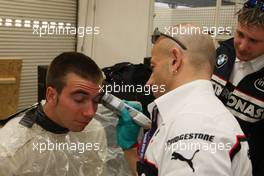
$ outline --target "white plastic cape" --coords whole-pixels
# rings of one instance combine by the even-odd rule
[[[66,134],[55,134],[46,131],[36,124],[34,124],[32,128],[28,128],[21,125],[19,123],[23,115],[11,120],[2,128],[0,128],[0,176],[55,176],[123,176],[130,175],[126,163],[124,159],[122,150],[116,144],[115,126],[117,121],[116,115],[102,106],[99,105],[96,117],[92,120],[82,132],[70,132]]]

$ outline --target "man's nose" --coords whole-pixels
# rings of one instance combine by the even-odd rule
[[[88,104],[87,105],[84,109],[83,112],[83,116],[87,118],[91,118],[91,117],[95,116],[97,108],[97,106],[93,103],[92,102]]]
[[[152,74],[151,75],[147,82],[146,81],[146,85],[152,86],[153,85]]]
[[[244,51],[248,49],[248,41],[245,39],[243,39],[239,41],[239,45],[238,46],[240,51]]]

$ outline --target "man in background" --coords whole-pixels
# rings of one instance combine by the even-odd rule
[[[264,175],[264,142],[263,138],[264,130],[264,0],[250,0],[245,3],[243,8],[238,13],[238,24],[234,38],[222,42],[217,50],[217,56],[216,65],[212,79],[215,91],[216,94],[237,119],[248,140],[250,149],[249,152],[253,168],[253,175],[257,176]]]

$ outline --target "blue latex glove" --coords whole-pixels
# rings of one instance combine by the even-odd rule
[[[140,126],[135,123],[129,113],[126,107],[121,112],[121,114],[118,121],[116,129],[117,131],[117,142],[118,144],[123,150],[132,148],[137,142],[137,138],[140,130]],[[124,101],[125,103],[134,108],[142,112],[142,107],[138,104],[132,102]]]

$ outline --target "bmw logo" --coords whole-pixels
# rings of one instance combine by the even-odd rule
[[[217,68],[221,68],[225,63],[227,63],[228,58],[227,55],[223,54],[222,54],[218,56],[217,59],[216,64]]]

